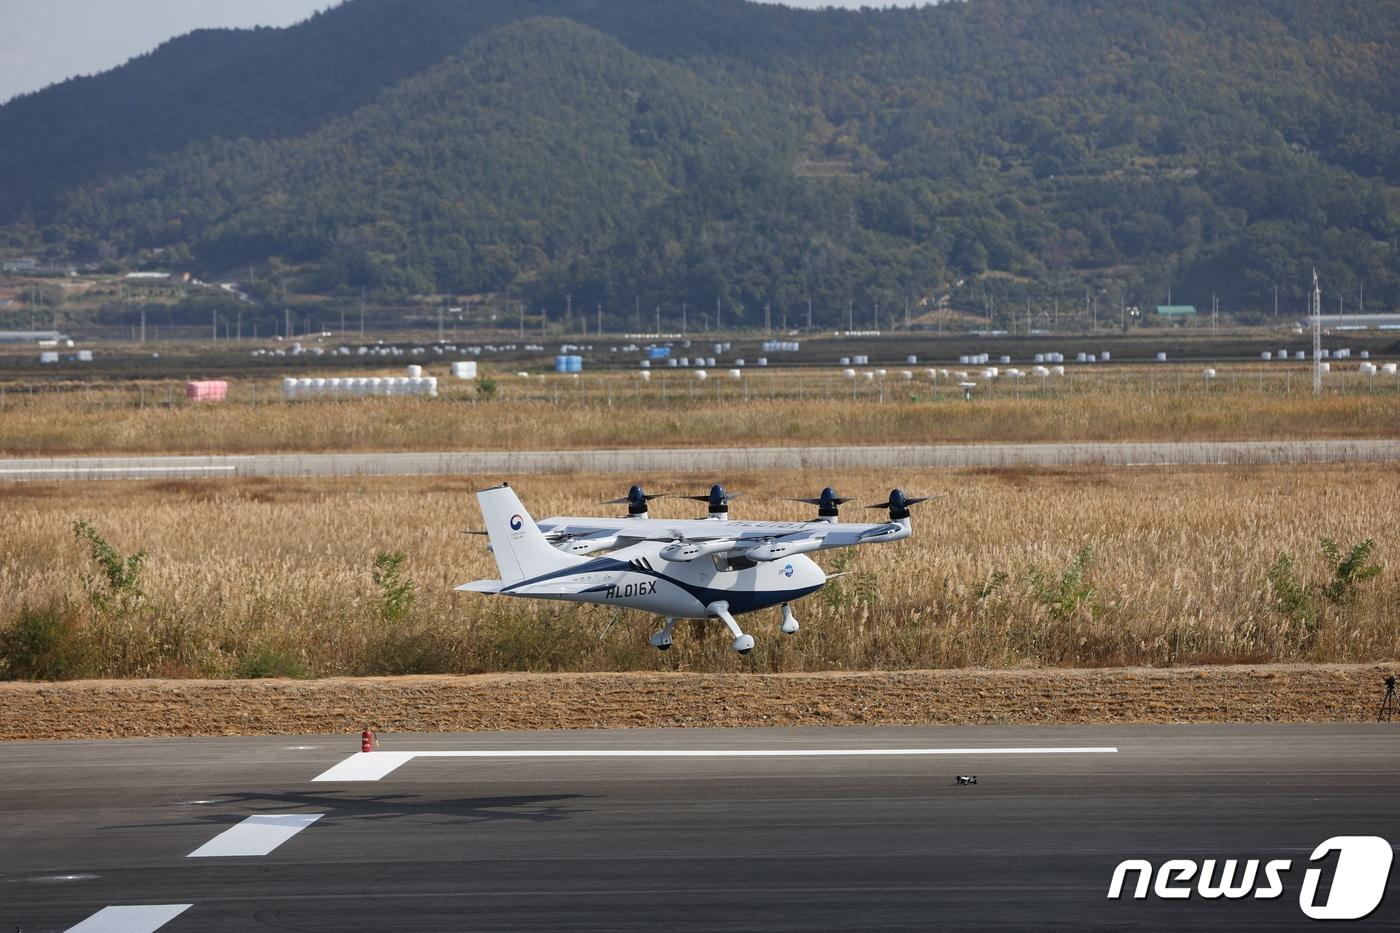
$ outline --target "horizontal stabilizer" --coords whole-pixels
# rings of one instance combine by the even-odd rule
[[[456,586],[454,590],[490,594],[495,594],[508,584],[504,581],[498,580],[480,580]]]

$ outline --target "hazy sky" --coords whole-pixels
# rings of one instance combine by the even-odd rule
[[[39,89],[69,77],[103,72],[155,47],[167,39],[203,27],[285,26],[304,19],[316,11],[336,5],[335,0],[3,0],[0,4],[0,103],[18,94]],[[783,0],[789,5],[801,7],[862,6],[862,0]],[[866,6],[885,5],[881,0],[863,0]]]

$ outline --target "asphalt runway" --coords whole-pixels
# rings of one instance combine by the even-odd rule
[[[1314,846],[1338,834],[1400,838],[1400,729],[1386,725],[897,728],[571,732],[381,737],[379,750],[359,756],[357,736],[12,743],[0,748],[0,930],[245,930],[774,930],[1272,928],[1309,925],[1297,902],[1304,870]],[[1127,858],[1290,859],[1284,894],[1274,900],[1107,899],[1113,868]],[[1400,917],[1399,867],[1390,874],[1386,898],[1360,928],[1395,929]],[[422,757],[411,752],[503,752],[527,757]],[[958,786],[958,774],[976,775],[977,785]],[[584,757],[549,757],[557,749]]]
[[[618,450],[314,453],[238,455],[33,458],[0,459],[0,480],[29,481],[176,478],[435,475],[500,476],[569,472],[623,473],[638,476],[658,472],[697,472],[713,474],[774,469],[834,470],[869,467],[894,471],[922,468],[1056,467],[1081,465],[1140,466],[1370,462],[1400,462],[1400,440],[1323,440],[1319,441],[1077,443],[815,447],[675,448]]]

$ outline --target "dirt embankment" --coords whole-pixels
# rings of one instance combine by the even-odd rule
[[[0,739],[333,733],[357,731],[367,725],[381,731],[418,732],[586,728],[906,724],[1058,724],[1164,722],[1374,721],[1382,699],[1383,681],[1398,665],[1274,665],[1177,669],[881,672],[773,675],[631,674],[526,674],[239,681],[99,681],[0,684]]]

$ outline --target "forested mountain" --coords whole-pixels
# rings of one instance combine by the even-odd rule
[[[353,0],[287,30],[197,31],[105,75],[68,82],[0,106],[0,244],[76,259],[132,259],[161,246],[165,261],[209,275],[243,268],[290,269],[292,287],[462,294],[510,292],[541,304],[601,302],[621,315],[659,303],[713,306],[717,298],[750,319],[766,303],[792,309],[817,296],[819,317],[835,317],[847,304],[937,295],[964,279],[1009,302],[1031,291],[1082,295],[1085,287],[1150,303],[1166,291],[1205,304],[1213,291],[1236,307],[1271,307],[1276,284],[1293,305],[1314,262],[1337,293],[1365,288],[1368,305],[1400,305],[1400,0],[965,0],[915,10],[801,11],[740,0]]]

